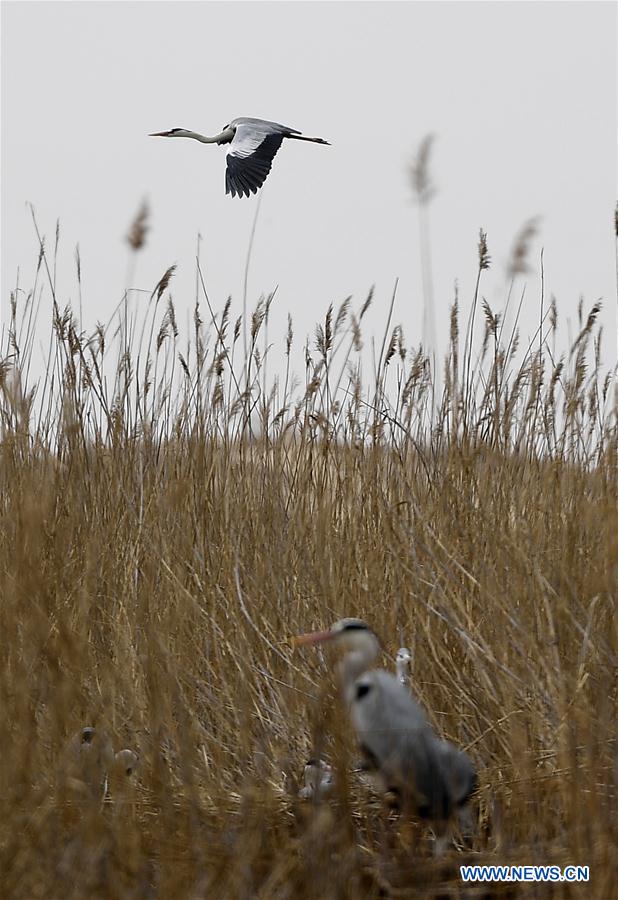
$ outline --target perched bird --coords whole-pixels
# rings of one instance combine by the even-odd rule
[[[113,779],[118,786],[134,773],[138,766],[139,758],[135,752],[129,749],[124,749],[114,753],[111,739],[105,730],[87,725],[71,737],[63,757],[60,774],[66,788],[76,794],[89,795],[103,800],[108,793],[109,779]]]
[[[410,682],[410,671],[412,659],[412,654],[408,647],[400,647],[396,655],[396,676],[398,681],[405,686],[409,686]]]
[[[125,748],[115,753],[111,765],[106,774],[105,781],[105,797],[117,801],[130,790],[130,784],[139,765],[139,757],[134,751]]]
[[[226,155],[226,194],[240,197],[254,195],[263,184],[271,169],[272,162],[284,138],[329,145],[329,142],[321,138],[304,136],[301,132],[275,122],[254,118],[241,117],[233,120],[218,134],[211,137],[181,128],[175,128],[169,131],[154,133],[149,136],[190,138],[204,143],[229,144]]]
[[[106,791],[106,774],[115,759],[109,735],[102,729],[86,726],[73,735],[69,741],[61,766],[61,774],[64,784],[72,793],[96,798],[103,799]]]
[[[443,754],[444,760],[444,767],[448,776],[452,780],[451,791],[456,796],[465,794],[469,772],[465,759],[461,757],[462,751],[460,751],[447,741],[439,741],[439,752]],[[400,647],[396,655],[396,674],[400,683],[409,690],[411,679],[410,671],[412,663],[412,651],[406,647]],[[464,801],[458,808],[456,817],[462,835],[470,839],[474,832],[474,826],[472,813],[468,804]],[[464,779],[462,784],[457,783],[458,778]]]
[[[329,792],[332,787],[333,782],[332,767],[320,758],[312,758],[306,764],[304,770],[304,786],[298,795],[305,798],[314,796],[314,785],[318,784],[327,790],[320,791],[323,794]],[[396,655],[395,660],[396,677],[403,686],[410,686],[410,669],[412,658],[412,652],[406,647],[400,647]],[[362,762],[354,770],[359,774],[363,775],[363,767]]]
[[[299,792],[299,797],[306,799],[320,799],[327,795],[331,791],[334,782],[332,766],[321,759],[317,758],[311,758],[307,762],[304,768],[304,776],[303,774],[304,785]]]
[[[346,618],[335,623],[329,630],[297,636],[296,645],[330,642],[342,650],[342,658],[338,665],[338,675],[363,757],[362,769],[373,776],[374,781],[384,793],[390,792],[401,798],[402,806],[414,809],[420,817],[431,821],[437,836],[436,852],[441,852],[448,841],[448,828],[450,820],[476,789],[476,772],[468,755],[435,734],[423,710],[397,676],[380,669],[368,669],[380,652],[379,640],[371,628],[362,619]]]
[[[137,769],[139,764],[139,756],[133,751],[129,749],[122,749],[115,754],[113,768],[127,777],[131,777]]]

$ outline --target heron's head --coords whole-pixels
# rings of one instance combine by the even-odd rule
[[[402,647],[397,651],[396,658],[396,662],[403,667],[410,665],[412,660],[412,654],[408,647]]]
[[[399,682],[404,685],[408,685],[409,684],[412,661],[412,654],[408,647],[402,647],[397,651],[396,658],[396,671]]]
[[[81,728],[71,739],[69,743],[70,756],[74,762],[79,759],[85,764],[94,766],[98,765],[107,766],[113,758],[113,751],[109,736],[105,729],[89,726]]]
[[[333,786],[333,771],[331,766],[322,759],[311,758],[305,765],[303,774],[304,786],[299,792],[299,797],[303,799],[311,799],[317,797],[322,797],[330,792]]]
[[[332,772],[332,766],[322,759],[317,757],[312,757],[308,759],[305,765],[305,770],[310,769],[319,769],[323,771],[328,773]]]
[[[193,133],[185,129],[181,128],[174,128],[169,131],[148,134],[150,136],[173,137],[190,137]]]
[[[363,620],[355,618],[344,618],[336,622],[327,630],[297,636],[294,640],[295,645],[330,643],[346,652],[361,650],[365,651],[370,648],[377,654],[380,644],[376,634]]]
[[[95,729],[89,726],[83,728],[81,734],[81,745],[87,745],[91,744],[96,733]]]
[[[118,772],[130,777],[138,767],[139,763],[139,757],[135,752],[129,749],[125,749],[118,751],[115,755],[115,767]]]

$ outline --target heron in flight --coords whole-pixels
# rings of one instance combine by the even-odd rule
[[[400,798],[404,806],[412,807],[420,817],[432,821],[437,835],[436,852],[441,852],[448,842],[448,827],[450,820],[467,801],[476,788],[476,773],[469,756],[435,734],[423,710],[397,675],[380,669],[370,669],[380,650],[379,638],[363,620],[346,618],[337,622],[328,630],[298,636],[294,641],[298,645],[330,642],[343,651],[338,671],[344,698],[348,706],[363,758],[363,768],[383,792],[391,792]]]
[[[329,145],[329,142],[321,138],[304,136],[301,132],[278,123],[256,118],[239,117],[233,120],[217,135],[211,137],[181,128],[152,134],[148,136],[192,138],[203,143],[229,144],[226,155],[226,194],[242,197],[244,195],[248,197],[262,186],[271,169],[273,159],[279,149],[284,138]]]

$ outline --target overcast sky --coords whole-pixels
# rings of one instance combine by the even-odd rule
[[[493,265],[484,284],[487,301],[500,309],[507,292],[505,267],[515,235],[529,217],[541,216],[523,310],[524,339],[537,327],[540,294],[539,253],[544,246],[546,292],[556,296],[561,320],[575,322],[577,303],[603,298],[607,364],[616,357],[616,266],[612,224],[616,192],[616,4],[610,3],[166,2],[2,3],[2,312],[5,317],[18,266],[23,289],[31,287],[38,249],[26,203],[31,202],[51,246],[57,218],[62,226],[57,292],[61,303],[78,300],[73,256],[77,242],[82,255],[84,328],[110,316],[126,285],[150,290],[169,264],[179,264],[171,289],[182,320],[194,304],[196,236],[201,233],[204,274],[214,307],[220,311],[228,293],[241,310],[244,262],[257,200],[224,195],[224,149],[187,140],[154,139],[147,133],[179,126],[213,135],[235,116],[262,116],[332,141],[332,146],[285,142],[263,190],[249,282],[249,304],[278,286],[271,327],[273,338],[282,338],[288,310],[300,341],[330,305],[352,293],[358,306],[374,282],[377,296],[367,328],[381,334],[395,279],[400,279],[394,320],[403,322],[409,344],[421,340],[422,294],[417,214],[406,169],[424,135],[436,135],[431,167],[437,192],[430,211],[436,320],[441,348],[447,337],[446,317],[458,280],[461,304],[466,311],[473,293],[479,227],[486,229]],[[143,197],[151,204],[151,232],[131,275],[124,236]]]

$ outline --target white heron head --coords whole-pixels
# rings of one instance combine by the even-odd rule
[[[331,766],[322,759],[312,758],[305,764],[303,776],[304,780],[304,785],[299,792],[299,797],[306,799],[310,799],[316,797],[321,797],[330,792],[333,785],[333,771]]]
[[[403,666],[410,665],[412,658],[412,654],[409,648],[405,647],[401,647],[397,652],[396,657],[396,662]]]
[[[379,651],[380,643],[374,631],[363,620],[356,618],[344,618],[334,623],[328,630],[299,635],[294,639],[295,645],[330,643],[346,652],[365,651],[369,650],[375,654]]]
[[[69,743],[72,755],[76,757],[80,757],[84,760],[88,759],[88,764],[94,765],[99,762],[102,766],[109,765],[113,757],[113,751],[109,736],[105,730],[87,725],[74,735]]]
[[[316,781],[329,783],[332,779],[332,766],[322,759],[318,758],[310,758],[305,765],[304,770],[304,778],[306,784]]]
[[[80,745],[88,747],[92,744],[96,734],[96,731],[94,727],[87,726],[82,729],[80,739]]]
[[[130,777],[134,774],[139,765],[139,756],[133,751],[129,749],[122,749],[115,754],[115,767],[118,772]]]

